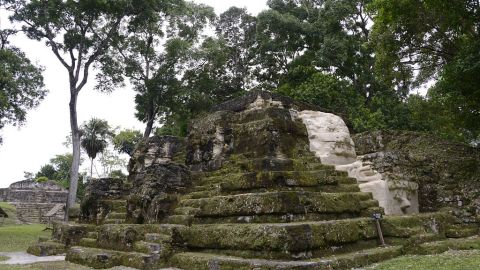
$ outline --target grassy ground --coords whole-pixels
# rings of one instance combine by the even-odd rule
[[[471,251],[451,251],[436,255],[418,256],[408,256],[400,257],[380,263],[371,267],[364,268],[370,270],[480,270],[480,250],[473,250]]]
[[[3,225],[13,225],[17,223],[16,216],[16,211],[15,206],[12,205],[6,202],[0,202],[0,208],[1,208],[6,212],[9,217],[4,220]],[[2,225],[0,222],[0,226]]]
[[[6,225],[0,226],[0,251],[3,252],[26,251],[28,246],[36,242],[40,236],[47,236],[51,235],[51,231],[43,231],[46,226],[42,224],[32,224],[30,225]]]
[[[38,241],[38,236],[47,236],[51,235],[52,231],[42,231],[46,228],[44,224],[32,224],[30,225],[6,225],[0,226],[0,252],[26,251],[29,246],[34,243]]]
[[[45,229],[45,225],[39,224],[35,224],[27,225],[17,224],[15,207],[5,202],[0,202],[0,207],[9,215],[0,226],[0,252],[5,252],[26,251],[29,245],[36,242],[40,236],[49,236],[51,233],[51,231],[42,231]]]

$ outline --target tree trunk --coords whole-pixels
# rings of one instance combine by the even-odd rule
[[[78,92],[71,89],[71,97],[69,105],[70,111],[70,121],[72,137],[73,159],[71,168],[70,173],[70,182],[69,191],[65,213],[65,221],[68,221],[68,210],[75,204],[77,192],[79,175],[80,157],[80,139],[81,135],[78,127],[77,114],[76,108],[77,104]]]
[[[91,159],[91,163],[90,172],[91,173],[90,176],[91,180],[93,177],[93,159]]]
[[[153,115],[149,114],[146,128],[144,134],[144,136],[143,136],[145,139],[149,137],[152,131],[153,127],[154,119]]]

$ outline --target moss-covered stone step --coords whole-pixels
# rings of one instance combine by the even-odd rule
[[[477,235],[480,233],[480,228],[478,224],[454,224],[447,228],[446,232],[446,236],[450,238],[463,238],[472,236]]]
[[[237,257],[214,254],[186,252],[173,255],[169,263],[173,266],[191,270],[209,270],[213,269],[232,270],[275,270],[279,269],[290,270],[328,270],[351,269],[355,267],[360,267],[381,261],[393,258],[401,255],[401,248],[397,246],[382,248],[374,248],[352,253],[323,258],[318,260],[296,261],[287,261],[256,259],[248,259]]]
[[[125,219],[126,217],[126,212],[111,212],[107,214],[106,219]]]
[[[478,236],[474,236],[466,238],[461,238],[449,239],[431,242],[423,243],[409,249],[409,252],[413,254],[425,254],[423,255],[431,254],[435,254],[442,253],[446,251],[451,249],[456,250],[461,250],[480,249],[480,237]]]
[[[169,224],[177,224],[182,225],[189,226],[193,223],[194,219],[194,215],[170,215],[165,219],[164,223]]]
[[[103,225],[98,228],[98,234],[97,247],[100,248],[122,251],[134,251],[136,242],[142,241],[156,243],[172,243],[174,239],[180,239],[178,229],[184,226],[178,225],[156,224],[120,224],[116,225],[112,224]],[[152,239],[146,237],[151,237],[154,235],[162,235],[162,241],[152,241]]]
[[[86,237],[89,238],[98,239],[98,232],[96,231],[90,231],[92,232],[87,232]]]
[[[312,222],[256,224],[195,224],[190,227],[183,227],[179,230],[182,240],[189,249],[218,250],[233,252],[228,254],[245,254],[249,256],[268,258],[295,258],[305,256],[323,256],[329,254],[333,247],[340,253],[357,249],[375,246],[378,238],[374,222],[369,218],[352,219]],[[423,234],[435,234],[440,238],[444,238],[444,227],[451,221],[442,214],[422,214],[424,215],[393,217],[387,217],[380,222],[386,242],[398,245],[406,243],[413,236]]]
[[[146,233],[145,236],[145,241],[151,242],[154,243],[171,243],[172,241],[173,240],[171,235],[168,235],[160,233]]]
[[[67,249],[65,245],[64,244],[57,241],[52,240],[48,240],[46,241],[40,241],[28,247],[27,252],[28,253],[37,256],[51,256],[65,253]]]
[[[87,247],[91,247],[96,248],[98,246],[97,243],[97,239],[95,238],[91,238],[85,237],[80,240],[79,246]]]
[[[189,193],[180,197],[183,199],[196,199],[205,198],[224,195],[233,195],[247,193],[259,193],[279,191],[295,191],[318,192],[334,193],[351,192],[360,192],[360,187],[356,183],[354,184],[323,185],[312,186],[310,187],[289,186],[282,187],[260,188],[255,188],[257,189],[226,191],[221,189],[219,185],[208,185],[195,187],[194,190],[198,190]]]
[[[218,196],[208,198],[194,199],[185,199],[179,202],[179,207],[188,207],[201,209],[195,215],[195,217],[218,217],[241,216],[262,215],[275,214],[273,215],[292,214],[323,213],[325,214],[332,213],[345,213],[358,214],[370,206],[369,203],[362,203],[362,201],[368,201],[372,200],[372,195],[368,193],[357,192],[353,193],[330,193],[312,192],[290,191],[283,191],[281,192],[251,193],[234,195]]]
[[[198,208],[188,207],[178,207],[174,209],[174,214],[179,215],[194,215],[201,211],[202,210]]]
[[[82,224],[59,222],[54,222],[53,226],[52,239],[57,241],[67,246],[73,246],[78,244],[82,238],[86,237],[89,232],[96,232],[97,226],[90,224]]]
[[[321,170],[314,171],[272,171],[254,172],[232,173],[225,174],[200,178],[193,183],[198,186],[204,185],[219,184],[222,189],[226,191],[233,190],[245,190],[259,188],[264,188],[280,186],[298,186],[309,187],[321,185],[354,184],[358,182],[353,178],[349,178],[347,174],[341,171]]]
[[[107,199],[109,200],[102,200],[100,201],[101,205],[106,206],[104,207],[110,210],[108,211],[115,212],[126,212],[127,203],[126,200],[113,200]]]
[[[105,224],[121,224],[125,223],[125,219],[115,219],[110,218],[106,219],[102,222]]]
[[[377,236],[373,222],[369,219],[364,218],[362,219],[341,220],[321,222],[288,223],[284,224],[222,224],[194,225],[181,229],[181,236],[187,247],[195,249],[201,249],[239,251],[244,251],[248,250],[258,252],[259,256],[266,258],[284,257],[285,258],[294,258],[300,256],[308,256],[307,252],[322,249],[328,249],[333,246],[339,246],[364,240],[375,240]]]
[[[71,262],[88,266],[97,269],[111,268],[117,266],[124,266],[147,270],[154,269],[158,269],[160,266],[160,260],[158,255],[154,254],[148,254],[136,252],[125,252],[92,248],[75,246],[69,249],[66,255],[66,260]]]
[[[224,167],[230,169],[229,172],[232,169],[237,170],[241,172],[252,171],[297,171],[320,170],[328,170],[333,171],[335,170],[334,166],[322,164],[319,159],[314,156],[310,151],[307,156],[300,158],[293,159],[289,158],[266,157],[250,159],[245,158],[240,155],[235,156],[235,155],[230,156],[230,160],[224,163]]]

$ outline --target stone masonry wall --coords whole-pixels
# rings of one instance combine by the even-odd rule
[[[418,191],[420,212],[432,212],[444,208],[451,208],[457,216],[463,218],[464,222],[480,222],[480,150],[461,143],[444,140],[427,134],[402,131],[378,131],[358,134],[352,136],[356,146],[357,154],[363,156],[364,161],[372,162],[374,168],[388,178],[394,180],[406,180],[418,183],[419,187]]]
[[[16,208],[17,217],[19,221],[29,223],[44,223],[55,220],[63,220],[64,211],[62,207],[54,216],[49,219],[44,216],[58,204],[65,204],[68,196],[68,191],[54,182],[52,181],[41,183],[31,180],[24,180],[11,184],[8,189],[3,190],[3,200],[14,204]]]

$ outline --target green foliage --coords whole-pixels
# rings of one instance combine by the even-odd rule
[[[419,124],[430,132],[451,138],[457,138],[464,141],[471,142],[478,139],[480,134],[480,91],[478,74],[480,70],[480,9],[477,1],[463,0],[459,1],[433,0],[420,1],[416,0],[374,0],[370,8],[376,15],[374,21],[372,40],[375,45],[376,63],[376,74],[387,84],[397,88],[402,85],[398,80],[402,77],[405,84],[416,86],[433,79],[435,83],[428,91],[428,98],[422,102],[424,107],[418,107],[419,99],[413,105],[419,111],[415,113],[418,122],[421,111],[433,118],[424,117],[425,123]]]
[[[17,48],[7,45],[4,39],[2,30],[0,30],[0,35],[2,38],[2,42],[0,45],[0,130],[7,124],[20,125],[25,122],[27,110],[35,108],[45,96],[47,92],[44,88],[42,73],[42,68],[33,65],[30,60],[26,57],[24,53]],[[0,136],[0,143],[3,141]]]
[[[43,183],[49,181],[49,178],[44,176],[39,176],[41,177],[38,177],[34,180],[39,183]]]
[[[65,188],[69,188],[70,179],[70,175],[71,165],[73,161],[73,155],[68,153],[61,155],[56,155],[55,157],[51,158],[49,163],[42,166],[39,171],[35,175],[35,179],[45,177],[56,182]],[[80,199],[83,198],[84,191],[85,185],[83,182],[85,175],[80,175],[79,188],[78,186],[77,194]],[[33,179],[33,173],[32,176]]]
[[[102,166],[103,170],[103,174],[108,176],[112,172],[116,170],[120,170],[126,168],[126,161],[113,152],[106,149],[106,150],[102,152],[102,154],[99,159],[100,163]]]
[[[36,173],[35,178],[37,179],[42,177],[46,177],[48,179],[55,179],[57,170],[55,168],[52,164],[45,164],[47,165],[43,165],[40,169],[39,172]]]
[[[97,154],[103,152],[108,145],[108,141],[107,140],[112,133],[109,126],[107,121],[95,118],[92,118],[87,122],[83,124],[81,128],[82,132],[81,145],[83,149],[87,152],[87,154],[92,160],[96,158]]]
[[[110,172],[109,177],[113,178],[117,178],[126,179],[127,177],[126,173],[125,175],[121,170],[114,170]]]
[[[182,72],[184,63],[188,57],[188,52],[198,40],[201,32],[209,21],[214,20],[214,13],[212,8],[191,2],[179,1],[153,1],[147,1],[139,15],[128,20],[126,27],[122,29],[122,41],[114,46],[115,50],[105,57],[105,61],[102,62],[102,70],[110,70],[113,64],[121,73],[115,72],[127,77],[137,93],[135,98],[136,108],[136,117],[141,121],[146,123],[144,137],[148,137],[152,130],[155,120],[168,113],[179,104],[180,81],[178,77]],[[111,80],[110,84],[114,86],[115,78],[110,76],[106,78]]]
[[[140,131],[131,129],[125,129],[114,135],[113,140],[113,145],[115,149],[116,150],[120,153],[125,153],[131,156],[132,156],[134,150],[137,143],[142,139],[142,135]]]

